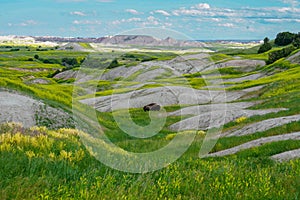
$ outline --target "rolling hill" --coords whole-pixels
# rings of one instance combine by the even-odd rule
[[[300,195],[300,80],[299,49],[271,64],[266,64],[269,52],[259,54],[253,53],[253,49],[229,49],[220,51],[190,52],[173,51],[159,49],[155,51],[81,51],[93,48],[93,44],[75,43],[80,46],[80,50],[69,50],[49,46],[23,45],[0,45],[0,164],[0,199],[298,199]],[[163,109],[158,112],[144,112],[142,106],[152,102],[159,103]],[[127,44],[125,35],[109,39],[104,44]],[[130,42],[136,41],[158,46],[153,39],[129,36]],[[169,38],[165,40],[167,44],[180,45]],[[165,147],[170,148],[165,152],[159,151]]]

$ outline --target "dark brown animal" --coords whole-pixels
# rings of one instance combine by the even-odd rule
[[[159,111],[161,107],[159,107],[161,106],[155,103],[151,103],[149,104],[144,106],[143,109],[145,112],[148,111]]]

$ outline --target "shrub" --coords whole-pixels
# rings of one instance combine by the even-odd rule
[[[62,58],[62,62],[64,66],[65,65],[68,64],[66,65],[77,66],[79,64],[76,58]]]
[[[279,50],[269,53],[269,58],[267,62],[267,64],[270,64],[280,59],[281,58],[285,57],[291,54],[296,48],[294,46],[290,46],[285,48],[284,48],[280,50]]]
[[[14,48],[10,49],[10,51],[19,51],[21,49],[17,48]]]
[[[266,43],[264,44],[259,48],[258,53],[263,53],[268,51],[272,49],[272,47],[270,43]]]
[[[120,66],[120,65],[117,59],[114,59],[110,64],[108,67],[108,69],[110,69]]]

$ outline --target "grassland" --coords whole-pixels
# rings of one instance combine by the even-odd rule
[[[23,128],[21,124],[11,123],[0,124],[0,199],[300,199],[300,160],[296,159],[282,163],[271,160],[269,156],[285,151],[300,148],[300,141],[284,141],[272,143],[242,151],[234,155],[225,157],[199,159],[198,154],[205,135],[203,131],[196,135],[193,143],[185,154],[175,162],[158,171],[141,174],[134,174],[118,171],[106,166],[96,159],[85,146],[80,138],[81,131],[73,129],[50,130],[44,127]],[[87,57],[87,53],[68,51],[60,51],[54,48],[41,51],[45,47],[17,47],[7,48],[3,45],[0,49],[0,87],[17,91],[21,93],[43,101],[51,106],[63,108],[67,113],[72,111],[72,98],[74,91],[84,98],[88,98],[79,84],[75,87],[71,82],[55,79],[51,76],[58,70],[62,70],[66,68],[61,62],[61,58],[74,58],[79,61]],[[225,131],[270,118],[291,115],[300,113],[300,65],[289,62],[284,58],[272,64],[254,70],[265,73],[269,76],[254,80],[237,83],[226,89],[230,91],[237,91],[255,86],[266,86],[261,90],[255,92],[251,100],[258,100],[263,102],[252,109],[273,108],[287,108],[288,110],[261,116],[255,116],[234,121],[223,126]],[[104,128],[104,132],[111,141],[118,146],[132,152],[146,152],[156,150],[166,145],[177,133],[169,130],[168,126],[179,121],[180,117],[173,116],[168,117],[165,125],[160,133],[151,138],[143,139],[138,139],[128,135],[120,129],[113,118],[113,114],[121,114],[122,110],[114,113],[97,113],[98,120]],[[219,139],[212,152],[223,150],[258,138],[300,131],[300,121],[263,131],[248,136],[224,138]],[[117,64],[133,67],[139,63],[151,60],[166,60],[174,58],[174,54],[167,53],[163,54],[133,52],[125,54],[121,53]],[[210,55],[210,59],[215,62],[226,61],[238,58],[267,60],[267,53],[261,54],[256,54],[258,47],[246,50],[224,50]],[[98,82],[89,81],[81,84],[93,85],[97,88],[96,95],[102,96],[114,93],[122,93],[130,91],[127,87],[114,89],[113,85],[117,83],[126,86],[130,85],[131,80],[119,81],[104,81]],[[150,118],[140,109],[132,108],[130,112],[132,118],[135,123],[143,126],[149,124]],[[237,78],[245,75],[245,73],[229,66],[219,71],[223,78]],[[200,73],[186,75],[188,82],[195,88],[200,88],[206,85]],[[156,84],[151,84],[141,87],[146,88],[156,87],[166,83],[177,85],[181,83],[181,78],[158,78]],[[95,60],[105,65],[113,60],[111,55],[119,52],[111,52],[103,56],[105,60]],[[50,81],[46,84],[32,84],[28,81],[36,78],[43,78]],[[35,58],[36,54],[40,58],[58,61],[55,63],[45,63]],[[180,109],[179,105],[164,107],[168,112]],[[86,106],[76,103],[77,110],[84,110]],[[86,49],[91,47],[86,44],[79,44]],[[90,67],[91,75],[97,69]],[[11,51],[7,49],[20,49],[17,51]]]

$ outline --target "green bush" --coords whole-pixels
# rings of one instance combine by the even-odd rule
[[[284,48],[280,50],[274,51],[268,54],[269,55],[269,59],[267,60],[267,64],[271,64],[276,61],[291,54],[296,48],[294,46],[291,46]]]
[[[270,43],[263,43],[265,44],[261,45],[258,51],[258,53],[263,53],[268,51],[272,49],[272,47]]]
[[[114,59],[110,64],[108,67],[108,69],[116,68],[116,67],[120,66],[120,65],[117,59]]]
[[[275,40],[275,44],[281,46],[283,46],[288,45],[292,43],[296,35],[296,34],[288,32],[280,32],[282,33],[278,33]]]

